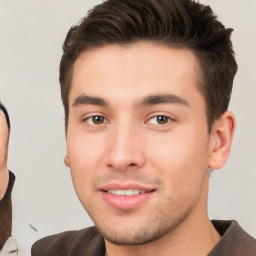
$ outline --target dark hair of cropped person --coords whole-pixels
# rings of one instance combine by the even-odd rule
[[[229,104],[233,83],[234,77],[237,71],[237,66],[234,55],[232,44],[230,39],[233,29],[226,29],[217,19],[210,7],[190,0],[108,0],[89,11],[88,15],[80,21],[78,25],[73,26],[69,31],[63,46],[63,54],[60,65],[60,74],[61,94],[65,110],[66,126],[67,129],[69,110],[69,93],[71,88],[73,68],[74,63],[82,51],[86,49],[101,47],[111,44],[126,46],[142,41],[149,42],[180,49],[184,48],[192,50],[198,61],[200,69],[199,81],[199,89],[205,99],[207,111],[208,126],[210,132],[213,122],[217,119],[227,110]]]
[[[3,112],[5,116],[6,120],[9,130],[10,130],[11,126],[10,124],[10,120],[7,110],[4,105],[0,102],[0,111],[4,111]]]

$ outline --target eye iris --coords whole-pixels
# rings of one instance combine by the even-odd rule
[[[164,116],[157,116],[157,122],[160,124],[164,124],[168,122],[168,117]]]
[[[104,121],[104,117],[100,116],[94,116],[93,119],[93,123],[96,124],[102,124]]]

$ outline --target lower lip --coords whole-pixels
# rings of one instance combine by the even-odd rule
[[[110,193],[104,192],[106,191],[101,191],[103,199],[108,203],[111,207],[123,210],[130,210],[135,208],[143,204],[144,203],[151,197],[154,192],[149,192],[141,194],[129,196],[118,196]]]

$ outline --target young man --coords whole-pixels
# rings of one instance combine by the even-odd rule
[[[233,113],[227,110],[237,66],[230,39],[232,29],[227,29],[218,21],[209,7],[187,0],[109,0],[98,6],[78,25],[70,29],[63,47],[64,51],[60,66],[60,83],[66,118],[67,154],[65,162],[70,168],[75,189],[82,204],[94,221],[95,226],[84,230],[67,232],[42,239],[32,247],[32,256],[43,255],[96,255],[120,256],[133,255],[164,255],[189,256],[256,255],[256,241],[241,229],[235,221],[210,221],[207,214],[207,200],[210,169],[218,169],[224,165],[228,157],[235,128],[235,119]]]

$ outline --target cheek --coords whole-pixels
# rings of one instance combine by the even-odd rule
[[[90,187],[92,183],[94,175],[95,175],[95,171],[99,169],[98,167],[100,160],[100,149],[95,141],[96,140],[85,138],[82,134],[74,133],[67,136],[67,154],[69,158],[70,164],[70,168],[73,181],[77,191],[84,190]]]
[[[201,134],[201,138],[198,140],[197,131],[190,130],[192,131],[186,132],[175,133],[175,137],[171,134],[163,139],[157,141],[152,141],[151,144],[154,145],[150,154],[151,164],[158,169],[158,175],[161,175],[166,182],[168,189],[173,191],[173,193],[178,193],[179,189],[182,194],[185,190],[189,194],[192,190],[196,190],[202,184],[208,164],[208,138],[207,134]]]
[[[102,147],[99,145],[97,136],[87,136],[82,132],[78,130],[73,131],[71,130],[67,137],[67,153],[69,157],[71,166],[84,167],[92,165],[94,165],[96,160],[100,157]]]
[[[67,151],[70,163],[70,168],[73,184],[79,199],[83,206],[85,207],[93,200],[94,192],[93,188],[95,171],[96,169],[96,159],[97,161],[96,153],[92,147],[92,143],[89,145],[87,141],[81,136],[77,135],[75,136],[71,136],[67,138]]]

